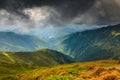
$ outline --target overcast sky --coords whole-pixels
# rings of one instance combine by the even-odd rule
[[[70,32],[75,32],[77,30],[75,29],[82,31],[88,29],[96,28],[101,27],[105,25],[118,24],[120,23],[120,0],[0,0],[0,30],[3,31],[7,31],[7,30],[16,32],[21,33],[26,33],[39,35],[42,31],[42,33],[49,32],[47,34],[51,33],[55,31],[59,32],[58,28],[62,32],[66,30],[66,32],[69,32],[68,30],[72,31]],[[30,32],[34,32],[35,33],[30,33]],[[71,30],[72,28],[74,31]],[[49,36],[52,37],[52,35]],[[77,28],[76,26],[77,24]],[[63,30],[64,28],[65,30]]]

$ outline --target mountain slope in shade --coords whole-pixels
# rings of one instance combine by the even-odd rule
[[[120,59],[120,25],[116,25],[114,26],[105,27],[98,29],[94,30],[90,30],[81,32],[79,32],[72,34],[66,36],[62,38],[60,43],[58,45],[58,50],[68,55],[73,57],[78,61],[85,61],[98,60],[105,59],[103,60],[108,59]]]
[[[34,50],[42,48],[46,48],[47,47],[47,43],[46,43],[43,41],[33,36],[26,35],[22,35],[11,32],[0,32],[0,51],[27,51]]]

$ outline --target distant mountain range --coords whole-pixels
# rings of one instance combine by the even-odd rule
[[[22,35],[11,32],[0,32],[0,51],[28,51],[35,50],[43,48],[45,48],[49,45],[47,43],[43,41],[36,37],[27,35]]]
[[[21,52],[36,50],[46,48],[55,49],[69,56],[74,58],[75,60],[80,61],[90,61],[95,60],[112,59],[120,59],[120,25],[115,25],[113,26],[105,27],[97,29],[84,31],[82,32],[78,32],[59,38],[52,39],[48,42],[50,43],[46,42],[45,42],[36,37],[28,35],[22,35],[11,32],[0,32],[0,50],[2,51],[19,52],[23,51]],[[56,44],[57,42],[57,46]]]
[[[88,61],[97,60],[114,59],[120,59],[120,25],[117,25],[113,26],[105,27],[93,30],[89,30],[81,32],[77,32],[63,37],[59,40],[62,40],[56,45],[58,46],[58,50],[74,58],[76,59],[74,60],[81,61]]]
[[[33,78],[37,80],[47,78],[51,80],[56,79],[70,79],[70,80],[74,77],[78,77],[78,74],[81,74],[81,70],[86,71],[84,70],[93,69],[96,64],[95,71],[98,66],[96,66],[100,63],[96,62],[92,63],[94,65],[90,67],[91,63],[80,64],[78,63],[67,65],[59,66],[55,66],[60,64],[71,63],[77,61],[84,61],[103,60],[120,60],[120,25],[116,25],[114,26],[104,27],[102,28],[80,32],[78,32],[59,38],[52,39],[49,41],[50,43],[45,42],[33,36],[26,35],[22,35],[11,32],[0,32],[0,80],[16,80],[16,76],[18,80],[22,80],[27,79],[25,80],[33,79]],[[113,63],[104,61],[104,65],[109,64],[106,66],[108,66]],[[115,64],[119,64],[120,61],[115,62]],[[49,68],[45,68],[48,67],[52,67],[50,66],[54,66],[56,67]],[[29,71],[34,70],[32,69],[37,69],[32,72]],[[51,48],[49,49],[41,49],[43,48]],[[49,50],[52,49],[52,48],[57,50]],[[107,71],[109,72],[111,70],[110,69]],[[30,72],[30,73],[27,74],[26,72]],[[99,72],[102,69],[100,68]],[[62,75],[63,76],[58,76],[58,75]],[[24,74],[20,74],[23,73],[24,71]],[[102,70],[104,70],[103,67]],[[73,77],[69,77],[72,76],[74,76]],[[104,68],[107,69],[108,69],[108,68]],[[53,76],[50,75],[52,74]]]

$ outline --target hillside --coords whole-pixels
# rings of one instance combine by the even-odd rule
[[[115,59],[120,59],[120,25],[117,25],[113,26],[105,27],[93,30],[89,30],[81,32],[79,32],[65,36],[64,37],[59,40],[62,40],[58,43],[57,47],[58,45],[58,51],[62,51],[61,52],[70,56],[74,58],[78,61],[89,61],[106,59],[106,60],[110,59],[108,60]]]
[[[81,63],[74,63],[66,65],[61,65],[50,68],[37,69],[33,71],[24,73],[25,74],[21,74],[16,76],[17,80],[120,80],[120,61],[106,61],[102,60],[104,61],[87,62]]]
[[[73,62],[72,58],[69,57],[59,52],[47,49],[43,49],[41,50],[29,52],[0,52],[0,80],[8,80],[8,78],[19,73],[27,71],[40,67],[45,66],[43,67],[54,66],[60,64],[70,63]]]
[[[18,34],[11,32],[0,32],[0,51],[15,51],[13,52],[18,51],[29,51],[38,49],[45,48],[48,46],[47,43],[41,40],[36,37],[27,35]]]

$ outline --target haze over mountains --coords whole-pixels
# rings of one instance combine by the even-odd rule
[[[12,32],[0,32],[0,51],[14,51],[12,52],[21,51],[28,51],[35,50],[43,48],[47,48],[45,47],[50,46],[45,42],[36,37],[28,35],[17,34]]]
[[[63,36],[64,37],[54,38],[50,38],[48,42],[44,41],[43,41],[39,38],[32,36],[28,35],[24,35],[18,34],[11,32],[0,32],[0,51],[1,49],[0,56],[0,79],[3,80],[16,80],[16,79],[15,75],[28,71],[35,69],[39,69],[42,70],[38,67],[48,67],[57,65],[62,64],[70,63],[78,61],[82,62],[83,61],[88,61],[105,60],[119,60],[120,58],[120,25],[112,25],[114,26],[105,27],[97,29],[84,31],[80,32],[71,33],[71,34]],[[26,77],[27,80],[29,80],[26,73],[25,73],[24,77],[23,74],[17,76],[17,79],[20,80],[25,80],[22,78]],[[68,71],[72,69],[70,68],[69,67],[67,72],[70,73],[66,76],[69,76],[69,74],[77,74],[76,70],[74,69],[73,68],[71,72]],[[89,65],[86,64],[84,64],[88,66],[79,67],[82,68],[84,70],[83,68],[85,68],[85,70],[88,70]],[[61,67],[56,74],[61,75],[61,73],[59,74]],[[40,79],[39,75],[36,75],[35,73],[35,78],[39,77]],[[108,61],[107,64],[107,65],[112,64]],[[118,65],[119,61],[117,61],[116,68]],[[54,76],[55,71],[49,71],[54,73],[53,74]],[[64,76],[60,76],[62,77],[57,77],[60,78],[64,78]],[[49,50],[51,49],[55,49],[58,51],[53,50]],[[42,49],[44,48],[50,48],[48,49]],[[48,73],[46,72],[42,72],[46,74]],[[71,67],[73,64],[70,64]],[[34,72],[37,73],[37,70]],[[42,69],[44,71],[45,68]],[[32,75],[31,73],[28,75]],[[68,67],[70,66],[69,65],[67,66]],[[55,70],[57,70],[56,67]],[[49,76],[50,75],[46,76],[49,77]],[[32,78],[34,77],[29,77]]]
[[[119,80],[120,78],[120,20],[120,0],[0,0],[0,80]],[[88,62],[92,60],[94,62]]]
[[[120,59],[120,40],[120,25],[112,25],[114,26],[105,27],[97,29],[84,31],[80,32],[73,33],[65,36],[63,35],[65,37],[54,38],[50,38],[48,42],[43,41],[36,37],[27,35],[22,35],[11,32],[0,32],[0,50],[3,51],[17,51],[21,52],[25,51],[29,51],[46,48],[57,50],[65,54],[74,58],[78,61],[89,61],[93,60],[110,59]]]

